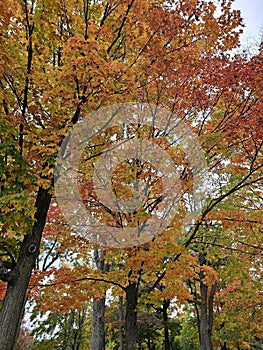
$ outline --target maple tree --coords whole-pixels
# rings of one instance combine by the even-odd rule
[[[252,92],[249,87],[251,83],[254,84],[254,77],[249,84],[245,78],[252,66],[252,62],[256,62],[261,65],[262,59],[262,50],[245,68],[242,74],[247,86],[247,93],[240,100],[245,107],[242,113],[238,113],[236,118],[228,120],[223,130],[227,131],[227,145],[229,152],[234,144],[233,152],[225,153],[226,157],[230,156],[231,161],[224,168],[224,176],[229,176],[226,186],[227,190],[233,186],[230,196],[226,198],[214,209],[208,214],[205,227],[196,236],[194,241],[198,242],[196,249],[203,264],[211,267],[217,271],[219,276],[230,258],[229,255],[238,254],[238,260],[235,260],[235,264],[244,266],[244,272],[246,268],[246,256],[250,254],[251,270],[260,253],[262,222],[262,213],[260,205],[262,182],[262,136],[260,126],[262,116],[259,111],[262,101],[262,96],[260,91],[256,89]],[[213,283],[208,287],[207,283],[203,283],[204,276],[200,274],[200,293],[204,295],[204,308],[200,307],[199,311],[208,324],[210,343],[207,347],[212,348],[211,342],[214,310],[214,299],[218,286],[218,280],[214,279]],[[239,335],[235,340],[245,343],[247,335]],[[259,68],[255,65],[256,74],[255,79],[263,73]],[[241,179],[240,188],[236,188],[232,185]],[[234,266],[231,275],[237,276]],[[252,283],[243,278],[242,283]],[[242,127],[242,120],[246,120],[249,124],[244,123]],[[261,287],[259,287],[257,297],[260,298],[259,291]],[[258,173],[255,178],[253,172]],[[251,259],[255,255],[255,262]],[[251,203],[248,207],[247,200]],[[256,305],[260,308],[260,304]]]
[[[1,0],[1,52],[3,59],[0,67],[2,108],[0,123],[1,145],[1,263],[0,278],[8,284],[0,316],[0,348],[12,349],[17,338],[25,304],[30,277],[37,260],[43,230],[53,226],[46,235],[43,271],[36,271],[31,287],[42,282],[45,296],[50,301],[42,303],[43,311],[53,308],[69,312],[70,305],[79,308],[80,303],[92,297],[102,300],[107,289],[112,285],[116,294],[124,293],[126,300],[126,348],[134,350],[137,342],[137,308],[146,291],[153,300],[149,302],[158,304],[158,300],[176,298],[184,304],[191,296],[186,282],[199,277],[200,286],[206,291],[208,283],[214,283],[217,277],[209,260],[199,261],[194,244],[204,245],[206,255],[210,240],[203,242],[205,227],[215,222],[234,221],[244,211],[245,220],[237,224],[237,233],[254,217],[260,215],[256,208],[262,176],[262,117],[260,113],[262,105],[262,52],[248,61],[243,57],[230,58],[224,53],[238,43],[238,27],[241,23],[239,11],[232,11],[230,1],[220,0],[221,12],[217,17],[213,2],[193,1],[74,1],[17,1]],[[199,136],[206,154],[210,170],[214,172],[213,193],[207,200],[200,217],[180,243],[176,242],[181,233],[181,226],[186,210],[187,202],[181,204],[169,230],[145,246],[132,248],[122,251],[107,249],[104,253],[105,262],[111,267],[108,272],[95,270],[87,262],[87,255],[94,247],[84,238],[74,237],[58,215],[46,225],[46,217],[51,204],[55,157],[69,128],[88,113],[106,105],[127,101],[147,102],[166,107],[185,121]],[[140,180],[148,181],[155,199],[160,197],[163,188],[157,180],[155,167],[142,165],[134,158],[114,174],[116,184],[125,179],[127,186],[115,186],[119,196],[129,196],[129,185],[134,179],[131,168],[138,173],[143,169]],[[154,140],[181,165],[181,180],[184,194],[192,197],[192,170],[179,147],[170,147],[162,136]],[[84,201],[93,196],[94,213],[110,225],[117,225],[118,221],[112,213],[107,213],[92,191],[89,171],[92,166],[92,158],[79,182]],[[106,129],[97,135],[98,146],[93,148],[95,158],[114,142],[110,137],[117,131]],[[141,138],[151,139],[152,130],[131,125],[130,136],[141,134]],[[141,210],[126,219],[131,226],[137,220],[145,220],[148,216]],[[47,276],[56,288],[52,291],[44,286]],[[208,334],[201,336],[202,349],[210,349],[212,344],[204,345]],[[58,256],[65,261],[57,268],[51,266]],[[72,252],[77,254],[72,268],[69,264]],[[259,219],[252,227],[260,232]],[[35,298],[42,293],[32,290]],[[254,209],[246,202],[256,203]],[[238,204],[239,210],[230,212]],[[244,245],[249,237],[246,232]],[[79,258],[84,263],[76,264]],[[64,293],[63,301],[59,296]],[[86,149],[87,156],[91,148]]]
[[[158,263],[163,257],[169,261],[169,252],[180,251],[180,248],[175,246],[171,232],[168,232],[167,236],[158,237],[155,241],[141,249],[129,249],[126,256],[127,268],[123,269],[118,274],[114,271],[107,274],[107,276],[101,274],[101,278],[106,282],[111,280],[120,285],[121,279],[129,277],[128,289],[125,285],[124,279],[122,287],[127,292],[131,288],[136,291],[137,287],[142,284],[142,279],[145,281],[149,272],[153,275],[149,280],[156,286],[156,277],[160,272],[160,265]],[[235,226],[240,231],[244,225],[251,225],[251,220],[245,216],[243,220],[239,220],[237,227],[236,218],[238,214],[239,218],[242,213],[241,209],[237,212],[233,210],[237,204],[237,199],[240,203],[239,197],[243,191],[243,186],[241,186],[242,191],[238,192],[239,187],[235,184],[240,182],[240,178],[233,176],[233,184],[227,181],[226,190],[229,185],[232,192],[238,191],[237,196],[235,197],[228,195],[228,200],[221,203],[219,202],[214,213],[209,211],[206,215],[204,222],[200,225],[199,230],[191,241],[191,243],[198,243],[198,248],[204,256],[203,247],[209,247],[211,244],[220,247],[221,240],[214,240],[217,235],[221,238],[222,230],[226,231],[226,223],[233,221]],[[190,260],[186,253],[183,252],[178,255],[185,254],[185,261],[174,261],[170,257],[170,263],[165,265],[165,274],[162,279],[162,284],[166,289],[160,294],[157,290],[158,297],[163,296],[170,296],[179,295],[179,287],[183,280],[190,276],[184,276],[179,272],[185,269]],[[199,258],[200,262],[195,261],[195,272],[201,284],[203,292],[202,298],[206,301],[207,284],[213,282],[214,284],[217,280],[216,274],[211,267],[209,262],[199,254]],[[228,241],[224,241],[227,237],[226,233],[220,248],[228,249],[232,250],[232,244],[238,243],[238,236],[235,236],[234,231],[230,230]],[[256,210],[248,210],[247,206],[243,204],[243,210],[247,211],[246,216],[257,215],[260,219],[260,213]],[[255,142],[257,138],[253,138],[253,144],[255,148],[255,154],[260,148],[261,138],[257,137],[259,143]],[[258,230],[261,224],[261,220],[253,220],[253,227]],[[183,300],[189,298],[187,291],[187,287],[182,289]],[[256,178],[256,187],[253,180],[251,184],[254,186],[254,192],[258,187],[257,182],[260,183],[261,177]],[[117,259],[116,252],[113,252],[107,259],[108,263],[111,262],[112,254],[115,260]],[[205,236],[209,238],[210,230],[212,242],[206,241]],[[258,132],[259,128],[255,127],[254,129],[250,129],[251,132]],[[230,153],[223,153],[224,157],[228,157],[233,155]],[[235,171],[239,172],[240,169],[235,162]],[[122,263],[125,255],[123,251],[120,259]],[[211,299],[210,311],[213,306],[213,296]],[[136,292],[135,297],[135,302],[138,303],[138,296]],[[243,167],[245,163],[243,162],[244,158],[242,158],[242,162],[239,166]],[[71,278],[74,281],[75,269]],[[250,157],[252,153],[248,154],[248,160],[251,161]],[[224,168],[224,177],[228,174]],[[255,160],[260,164],[260,157]],[[230,168],[232,171],[233,163],[230,163]],[[200,328],[206,329],[204,323]],[[221,229],[221,221],[224,220],[223,226]],[[223,185],[220,184],[220,190],[222,190]],[[227,242],[229,248],[224,246]],[[247,139],[248,145],[251,139]],[[166,244],[170,243],[170,249]],[[242,196],[247,199],[248,195]],[[95,279],[99,280],[99,278],[94,276]],[[208,204],[213,205],[213,201]],[[246,147],[243,140],[242,144]],[[211,140],[214,142],[217,138]],[[257,166],[257,163],[251,165]],[[247,239],[250,239],[246,233]],[[247,103],[246,99],[243,103]],[[222,152],[221,148],[218,152]],[[225,162],[225,158],[221,160]],[[218,225],[215,221],[219,221]],[[166,238],[170,237],[170,241]],[[212,345],[204,345],[208,347]],[[244,106],[241,103],[241,108]],[[176,281],[174,276],[177,276]],[[178,286],[175,282],[178,281]],[[134,285],[134,278],[136,282]],[[255,117],[257,121],[256,113]],[[202,310],[206,312],[208,310]],[[252,158],[253,164],[254,159]],[[223,254],[219,252],[218,254]]]

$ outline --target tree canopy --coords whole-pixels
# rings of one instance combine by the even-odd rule
[[[1,105],[0,126],[0,292],[2,303],[0,314],[0,349],[13,349],[17,340],[27,299],[33,308],[31,323],[34,349],[62,347],[104,349],[188,349],[186,339],[191,338],[192,349],[200,344],[201,350],[257,348],[262,341],[262,191],[263,180],[262,45],[254,56],[230,53],[238,45],[243,23],[240,12],[232,9],[232,1],[222,0],[217,2],[196,0],[182,1],[142,0],[117,1],[75,0],[1,0],[0,35],[1,50],[0,77]],[[106,245],[102,240],[95,241],[72,228],[60,207],[54,187],[62,174],[56,166],[58,152],[68,160],[75,151],[73,147],[64,152],[77,125],[83,125],[88,115],[90,129],[101,126],[86,143],[74,176],[79,195],[87,213],[104,228],[119,229],[117,244]],[[160,231],[152,229],[150,240],[124,245],[126,231],[145,226],[158,211],[163,215],[171,210],[173,219]],[[107,170],[110,163],[109,151],[136,141],[146,150],[149,145],[158,152],[148,160],[127,152],[117,160],[111,173]],[[96,168],[104,166],[104,175],[117,203],[136,203],[132,210],[113,210],[99,195]],[[145,113],[150,123],[122,121],[119,110],[110,106],[132,106]],[[197,189],[202,193],[201,209],[192,217],[197,184],[195,180],[203,164],[195,144],[200,146],[204,158],[206,181]],[[166,189],[166,181],[173,174],[177,175],[176,186]],[[173,161],[174,173],[163,170],[164,154],[168,163]],[[156,121],[161,110],[167,111],[160,126]],[[165,199],[175,194],[174,202],[168,209]],[[171,135],[180,129],[185,131],[174,140]],[[110,124],[109,120],[119,117],[120,123]],[[63,193],[71,202],[70,188]],[[81,147],[82,135],[74,146]],[[25,330],[22,336],[30,338]]]

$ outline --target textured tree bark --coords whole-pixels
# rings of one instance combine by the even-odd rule
[[[216,285],[215,283],[213,284],[209,295],[208,294],[208,286],[201,281],[200,284],[201,303],[200,308],[200,342],[201,350],[213,350],[212,339],[211,340],[212,335],[213,321],[213,303],[214,297],[216,290]]]
[[[130,283],[126,288],[126,305],[125,326],[125,350],[134,350],[136,349],[137,337],[138,330],[137,329],[137,309],[136,311],[137,303],[137,298],[138,298],[137,294],[138,292],[136,283]]]
[[[104,318],[105,312],[105,298],[98,300],[97,301],[94,297],[93,302],[93,314],[92,333],[91,350],[105,350],[105,316]]]
[[[200,285],[201,300],[200,311],[200,338],[201,342],[200,347],[201,345],[201,350],[212,350],[211,337],[210,330],[207,313],[207,286],[201,282]]]
[[[91,346],[90,350],[105,350],[105,298],[101,298],[100,301],[93,297],[93,312],[92,331],[92,335]],[[96,249],[94,251],[94,258],[96,265],[97,268],[104,272],[108,272],[108,266],[106,265],[105,264],[103,256],[104,252]]]
[[[27,297],[27,290],[32,272],[38,255],[42,234],[46,221],[47,214],[50,204],[51,196],[46,189],[39,188],[36,200],[36,204],[35,223],[33,227],[32,234],[25,236],[22,244],[19,257],[16,266],[13,271],[10,272],[10,276],[7,276],[8,284],[6,295],[4,299],[2,309],[0,313],[0,349],[7,350],[12,350],[14,347],[18,337]]]

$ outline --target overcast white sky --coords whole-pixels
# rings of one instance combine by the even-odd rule
[[[261,28],[263,31],[263,0],[235,0],[233,3],[233,8],[241,10],[241,14],[244,19],[245,25],[246,23],[246,28],[244,28],[244,33],[241,39],[244,46],[247,42],[247,40],[251,40],[252,38],[256,39],[260,37],[259,34]]]

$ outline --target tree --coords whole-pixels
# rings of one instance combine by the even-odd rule
[[[177,339],[179,343],[179,348],[183,350],[189,350],[191,349],[196,350],[200,349],[199,341],[198,336],[198,328],[196,323],[196,319],[193,312],[194,310],[190,307],[188,307],[185,311],[183,315],[180,319],[181,330],[180,335],[176,337],[176,341]]]
[[[97,300],[94,296],[93,299],[93,315],[92,319],[93,325],[92,333],[91,350],[101,350],[105,349],[105,306],[106,296],[104,296],[98,299]],[[98,252],[98,250],[94,250],[94,257],[96,265],[96,267],[102,271],[103,273],[107,272],[108,268],[105,264],[103,256],[103,252]]]
[[[260,95],[260,79],[255,79],[255,74],[245,75],[244,82],[240,72],[237,78],[229,79],[242,66],[241,72],[245,72],[244,60],[232,63],[225,57],[214,57],[219,51],[226,51],[238,44],[238,27],[241,22],[239,12],[231,10],[231,3],[224,0],[220,1],[222,12],[217,19],[214,4],[200,1],[181,2],[145,1],[100,2],[87,0],[67,3],[57,0],[51,3],[45,0],[33,1],[18,1],[1,0],[3,11],[1,15],[1,52],[3,59],[0,67],[2,108],[1,113],[1,232],[3,239],[1,243],[2,261],[0,278],[8,284],[0,316],[0,348],[12,349],[18,336],[32,271],[35,266],[52,196],[55,156],[67,131],[83,116],[105,105],[126,101],[153,102],[177,112],[180,117],[191,120],[203,141],[210,159],[223,162],[220,151],[213,153],[221,131],[228,137],[224,152],[231,144],[230,139],[239,137],[231,125],[239,124],[238,117],[243,116],[242,126],[246,125],[246,113],[241,113],[247,102],[255,114],[253,122],[254,127],[260,126],[258,110]],[[137,341],[136,317],[137,291],[146,266],[144,257],[134,268],[129,262],[136,260],[133,248],[127,253],[126,258],[132,257],[125,267],[123,275],[123,283],[116,282],[117,272],[111,281],[122,286],[127,293],[127,324],[126,331],[130,329],[128,349],[134,347]],[[183,244],[187,247],[196,235],[207,214],[230,194],[251,182],[257,182],[257,175],[260,170],[257,153],[250,171],[241,177],[236,176],[225,191],[212,199]],[[154,290],[166,274],[166,266],[162,266],[153,284]],[[173,254],[167,261],[173,265],[181,255]],[[242,104],[235,94],[235,89],[245,97]],[[68,275],[71,280],[78,279],[75,272]],[[256,92],[246,97],[248,87]],[[69,272],[63,265],[60,273]],[[252,67],[259,67],[259,63],[252,62]],[[89,268],[81,272],[91,274]],[[207,116],[214,112],[212,120]],[[225,116],[226,104],[229,112]],[[60,282],[65,283],[64,275]],[[223,109],[223,115],[217,112]],[[190,185],[187,192],[191,194]],[[260,149],[257,143],[258,154]]]
[[[7,221],[10,226],[15,240],[20,237],[18,257],[11,258],[7,252],[7,260],[12,259],[13,265],[8,265],[8,273],[0,276],[3,280],[9,282],[1,313],[0,348],[12,349],[17,338],[23,313],[30,276],[36,260],[51,198],[54,157],[68,126],[78,120],[82,105],[90,98],[89,105],[90,109],[105,103],[107,99],[118,100],[118,94],[124,99],[129,90],[129,77],[122,79],[119,71],[129,66],[120,63],[120,59],[111,56],[120,37],[123,25],[120,24],[127,9],[126,4],[118,6],[118,14],[113,4],[98,8],[97,3],[79,3],[77,8],[71,4],[67,10],[62,2],[55,3],[18,1],[14,3],[3,1],[4,12],[1,27],[3,35],[3,54],[4,60],[1,66],[1,93],[3,105],[1,120],[8,120],[12,129],[5,128],[5,137],[13,139],[14,146],[10,154],[3,152],[3,189],[10,187],[10,183],[17,183],[16,179],[9,176],[9,166],[13,172],[12,163],[19,167],[18,157],[21,158],[20,169],[27,167],[24,177],[20,171],[21,185],[25,187],[25,191],[17,190],[13,186],[11,195],[3,193],[3,199],[6,203],[1,212],[8,214],[14,210],[14,205],[20,207],[14,219],[9,217]],[[77,74],[73,60],[79,60],[71,55],[73,46],[76,50],[79,45],[83,47],[84,51],[89,53],[81,64]],[[79,86],[83,71],[91,72],[87,64],[91,62],[95,70],[97,79],[92,82],[86,80],[83,86]],[[94,29],[102,34],[99,47],[93,47],[94,40],[88,37],[96,37],[96,33],[88,33],[88,25],[94,15]],[[119,26],[119,32],[107,39],[109,32],[102,29],[104,22],[110,32]],[[101,79],[105,79],[105,88],[102,93],[100,87]],[[66,80],[71,78],[75,74],[74,83],[69,86]],[[35,174],[35,181],[25,179],[31,174]],[[27,225],[18,225],[19,221],[23,222],[23,216],[27,221]],[[104,73],[112,74],[113,79],[109,79]],[[98,98],[94,102],[90,102],[96,94]],[[52,12],[55,5],[57,13]],[[105,52],[102,56],[96,53]],[[29,172],[29,164],[33,170]],[[15,57],[12,52],[18,52]],[[100,78],[97,74],[99,68]],[[62,63],[62,51],[64,56]],[[115,18],[116,22],[111,22]]]
[[[70,309],[68,312],[64,313],[59,310],[55,311],[51,310],[47,313],[39,313],[39,306],[36,305],[31,316],[31,323],[34,328],[32,332],[34,339],[34,343],[31,349],[43,349],[47,348],[52,349],[60,348],[67,349],[69,348],[73,350],[85,349],[90,339],[89,319],[90,315],[89,306],[83,305],[81,310]],[[40,317],[35,318],[36,315],[41,315],[41,319]]]
[[[209,271],[211,267],[218,272],[219,277],[224,269],[230,254],[239,254],[240,261],[244,261],[244,270],[247,255],[257,255],[260,239],[261,215],[261,211],[258,205],[258,199],[261,195],[261,190],[262,174],[261,170],[262,154],[262,136],[256,131],[258,127],[261,117],[258,113],[261,103],[262,96],[259,92],[252,81],[250,82],[245,78],[243,80],[247,87],[247,91],[250,91],[250,95],[240,96],[240,103],[245,107],[242,113],[238,113],[234,119],[228,121],[223,129],[226,136],[228,151],[228,155],[231,161],[224,171],[224,176],[229,176],[226,187],[227,191],[232,186],[232,193],[228,196],[215,208],[209,213],[204,227],[195,238],[192,243],[196,242],[194,250],[198,252],[199,258]],[[218,286],[216,279],[208,286],[207,277],[201,272],[199,281],[200,285],[198,289],[194,288],[193,293],[197,293],[196,298],[201,297],[200,308],[198,305],[200,320],[203,314],[209,321],[205,328],[208,332],[205,337],[211,341],[207,348],[212,348],[212,332],[214,308],[214,300]],[[243,77],[253,74],[252,71],[248,73],[255,63],[254,70],[258,70],[257,65],[260,60],[261,53],[251,60],[248,64],[244,65]],[[249,122],[250,127],[247,128],[248,124],[242,122],[245,120]],[[235,182],[241,184],[235,188]],[[251,83],[254,85],[254,89],[251,89]],[[247,206],[247,200],[252,204]],[[235,268],[233,267],[232,274],[234,275]],[[253,232],[252,237],[248,232]],[[229,109],[229,103],[225,106]],[[237,265],[241,263],[236,261]],[[257,173],[256,178],[253,176]],[[233,128],[235,124],[235,132]]]

